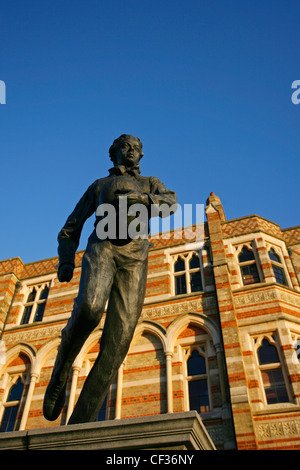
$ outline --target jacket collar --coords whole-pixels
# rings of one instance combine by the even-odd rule
[[[128,168],[123,165],[119,165],[109,169],[109,174],[112,175],[122,175],[127,174],[132,176],[136,176],[140,174],[140,170],[139,165],[133,166],[135,167]]]

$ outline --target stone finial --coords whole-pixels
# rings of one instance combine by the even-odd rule
[[[206,202],[206,206],[207,208],[211,205],[214,209],[218,211],[220,218],[221,222],[227,221],[226,220],[225,213],[221,202],[219,197],[217,196],[216,196],[214,192],[211,192]]]

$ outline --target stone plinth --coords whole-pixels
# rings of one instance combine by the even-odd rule
[[[109,421],[79,424],[73,425],[13,432],[0,434],[0,450],[90,450],[121,451],[134,449],[139,450],[215,450],[215,447],[204,426],[198,413],[192,412],[175,413],[136,418],[124,419]]]

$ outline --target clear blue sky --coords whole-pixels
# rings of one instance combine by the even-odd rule
[[[0,8],[0,79],[6,83],[6,105],[0,105],[1,205],[0,259],[18,256],[25,262],[56,256],[58,231],[87,187],[96,179],[106,175],[111,163],[108,157],[108,149],[114,139],[124,132],[139,136],[143,143],[145,156],[141,162],[142,174],[158,176],[169,188],[176,190],[180,204],[204,203],[212,190],[221,198],[228,219],[254,214],[258,214],[285,227],[299,225],[299,168],[300,105],[291,103],[292,81],[300,79],[300,4],[298,0],[84,0],[1,0]],[[94,220],[90,220],[83,233],[80,249],[84,249]]]

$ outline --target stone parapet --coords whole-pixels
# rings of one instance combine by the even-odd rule
[[[4,433],[0,435],[0,450],[103,450],[107,451],[142,450],[215,450],[215,447],[197,412],[192,411],[188,412],[175,413],[137,418],[79,424],[56,427]]]

